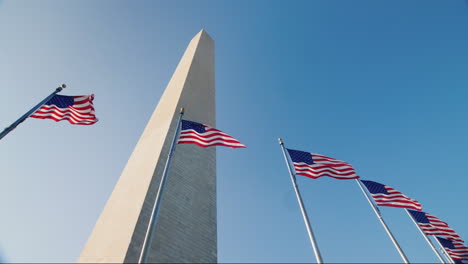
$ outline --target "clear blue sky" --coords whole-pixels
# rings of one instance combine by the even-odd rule
[[[277,139],[282,136],[287,147],[324,154],[352,163],[362,178],[385,183],[422,202],[424,210],[446,221],[464,238],[468,239],[467,189],[468,185],[468,104],[468,10],[466,1],[409,1],[403,0],[375,1],[49,1],[0,1],[0,8],[0,101],[0,126],[7,126],[63,82],[70,86],[61,94],[76,95],[94,93],[96,112],[100,120],[95,126],[77,126],[49,120],[29,119],[0,142],[0,259],[9,262],[72,262],[76,260],[118,178],[190,39],[204,27],[216,42],[217,126],[242,141],[249,148],[238,150],[218,148],[218,262],[313,262],[314,258]],[[402,262],[354,181],[297,178],[325,262]],[[382,213],[410,260],[414,262],[437,262],[436,258],[403,210],[395,208],[381,208]]]

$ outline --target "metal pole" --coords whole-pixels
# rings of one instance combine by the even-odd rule
[[[177,122],[176,129],[173,140],[171,144],[170,150],[159,185],[152,211],[143,243],[139,258],[138,263],[147,263],[152,240],[157,219],[160,208],[161,199],[168,173],[171,162],[172,156],[174,152],[176,145],[176,141],[177,141],[180,128],[180,124],[184,113],[184,108],[182,108],[180,112],[179,118]]]
[[[313,250],[316,258],[317,263],[319,264],[323,263],[323,261],[319,250],[311,227],[310,224],[308,216],[303,204],[302,200],[296,181],[294,174],[290,166],[286,153],[283,142],[281,138],[278,138],[279,142],[289,171],[291,179],[296,195],[303,217]]]
[[[435,247],[431,241],[428,237],[423,231],[419,225],[417,223],[413,217],[409,212],[408,209],[405,208],[405,210],[410,218],[411,218],[414,224],[416,225],[418,229],[425,239],[437,256],[441,262],[441,263],[445,264],[446,263],[445,261]]]
[[[443,252],[445,256],[449,261],[449,262],[453,264],[456,262],[453,259],[448,253],[445,248],[437,238],[436,235],[435,237],[434,235],[435,239]]]
[[[45,103],[50,100],[50,99],[64,88],[66,88],[66,84],[62,84],[61,87],[56,88],[56,90],[44,99],[25,114],[9,126],[3,130],[0,134],[0,140],[13,130],[21,123],[32,114],[40,107]]]
[[[364,189],[360,180],[356,178],[356,181],[364,195],[367,199],[374,211],[393,243],[395,247],[399,253],[405,263],[409,264],[409,261],[396,240],[388,227],[382,217],[379,210],[376,205],[372,202],[367,193]]]

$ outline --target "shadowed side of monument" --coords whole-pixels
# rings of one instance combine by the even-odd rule
[[[187,109],[183,118],[215,126],[214,41],[203,29],[192,39],[132,154],[103,211],[78,261],[83,262],[137,262],[140,252],[158,187],[169,151],[172,138],[176,130],[176,124],[180,107]],[[217,262],[216,185],[216,153],[214,147],[202,148],[195,145],[178,145],[175,150],[168,176],[149,256],[149,262],[205,262]]]

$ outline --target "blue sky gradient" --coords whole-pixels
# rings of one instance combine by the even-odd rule
[[[5,128],[63,82],[70,86],[61,94],[70,95],[95,94],[95,107],[99,122],[92,126],[77,126],[49,120],[28,119],[0,142],[0,206],[3,212],[0,224],[0,251],[5,262],[72,262],[76,260],[137,141],[191,38],[203,28],[215,39],[217,127],[242,141],[249,148],[238,150],[218,148],[218,262],[312,262],[314,258],[277,139],[283,137],[286,147],[323,154],[351,163],[362,178],[386,184],[421,202],[424,210],[449,223],[463,238],[468,239],[467,185],[468,81],[468,10],[466,1],[374,1],[370,0],[338,1],[26,1],[0,1],[0,85],[1,89],[0,122]],[[298,183],[325,262],[402,262],[354,181],[323,178],[315,180],[298,176]],[[382,214],[410,260],[417,263],[438,262],[435,256],[403,210],[395,208],[381,208]]]

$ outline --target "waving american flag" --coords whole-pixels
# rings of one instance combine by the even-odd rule
[[[302,151],[287,149],[293,163],[295,170],[296,174],[316,179],[317,178],[325,176],[332,177],[338,179],[356,179],[360,177],[356,174],[354,168],[348,163],[325,156],[318,154],[310,153]]]
[[[360,180],[366,187],[368,189],[377,205],[382,206],[396,207],[413,209],[418,211],[422,210],[421,204],[417,201],[406,196],[400,192],[386,185],[382,184],[372,181],[364,180]]]
[[[182,126],[179,138],[178,140],[178,144],[195,144],[202,147],[219,146],[224,146],[234,148],[243,148],[247,147],[236,139],[221,131],[204,124],[199,123],[192,121],[182,120]]]
[[[98,120],[95,115],[93,103],[94,95],[73,96],[55,95],[43,105],[29,117],[43,119],[50,119],[57,121],[67,120],[69,123],[79,125],[91,125],[97,122]]]
[[[455,261],[459,263],[468,263],[468,247],[461,243],[456,241],[453,241],[439,237],[436,237],[439,242],[440,242],[447,252],[450,257]]]
[[[426,235],[431,235],[442,236],[448,239],[456,241],[464,242],[460,236],[451,228],[449,226],[446,222],[440,220],[440,219],[425,212],[419,212],[411,210],[408,210],[413,218],[422,229]]]

